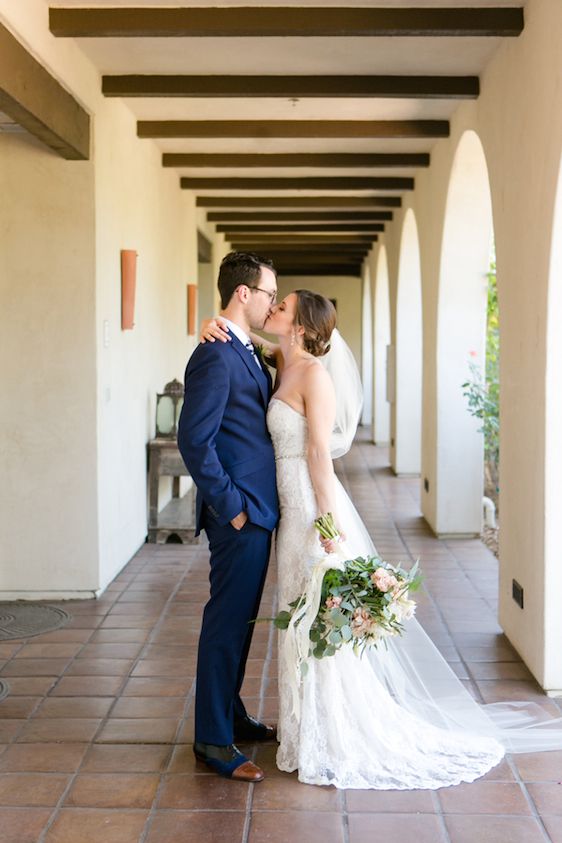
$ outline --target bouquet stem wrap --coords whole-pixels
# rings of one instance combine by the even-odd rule
[[[301,602],[292,616],[285,634],[282,649],[282,657],[285,663],[285,674],[289,683],[292,705],[292,714],[300,720],[300,691],[304,670],[309,658],[310,644],[310,631],[319,610],[323,582],[325,573],[331,569],[344,570],[346,561],[351,557],[343,543],[338,543],[334,552],[326,555],[315,564],[310,574]]]

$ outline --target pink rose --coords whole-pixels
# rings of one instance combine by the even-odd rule
[[[351,627],[352,631],[355,636],[363,636],[373,630],[375,623],[369,611],[370,610],[357,608],[354,612],[353,619],[351,623]]]
[[[340,606],[342,602],[342,596],[331,596],[327,598],[326,603],[327,608],[336,608]]]
[[[386,592],[398,585],[398,581],[396,577],[384,568],[380,567],[371,575],[371,579],[374,585],[382,592]]]

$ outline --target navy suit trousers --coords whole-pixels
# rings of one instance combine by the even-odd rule
[[[271,532],[248,521],[239,532],[229,523],[221,527],[207,510],[203,517],[210,548],[210,598],[204,609],[198,652],[195,717],[195,741],[217,745],[227,745],[233,742],[233,716],[244,716],[246,712],[240,696],[254,625],[251,621],[257,617],[268,565],[271,545]]]

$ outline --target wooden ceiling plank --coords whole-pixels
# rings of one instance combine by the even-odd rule
[[[377,233],[378,232],[384,232],[385,228],[384,224],[372,223],[328,223],[292,224],[272,224],[263,226],[255,225],[217,225],[217,232],[226,234],[227,239],[231,239],[230,235],[235,236],[243,234],[264,233],[293,232],[297,233],[302,232],[334,232],[338,231],[345,232],[351,231]]]
[[[360,222],[393,221],[393,211],[369,211],[365,212],[357,211],[337,211],[325,212],[303,211],[285,212],[281,211],[273,212],[264,212],[256,210],[255,212],[207,212],[207,221],[215,223],[237,222],[260,223],[266,224],[270,222],[334,222],[339,221],[345,223]]]
[[[366,255],[371,247],[371,243],[338,243],[330,242],[326,244],[322,243],[282,243],[276,242],[269,251],[273,255],[278,255],[285,256],[291,252],[297,252],[305,254],[312,254],[317,252],[328,253],[338,252],[360,256]],[[239,245],[245,244],[244,248],[249,251],[259,251],[263,247],[263,243],[259,244],[252,241],[234,239],[231,243]],[[377,242],[378,234],[371,238],[373,242]]]
[[[288,7],[142,8],[55,8],[49,10],[50,31],[58,37],[144,37],[419,37],[515,37],[521,33],[524,23],[522,8],[349,8]]]
[[[361,265],[354,264],[350,265],[342,265],[328,264],[323,266],[294,265],[290,265],[280,268],[279,275],[287,277],[292,276],[336,276],[361,277]]]
[[[196,207],[213,208],[300,208],[339,208],[348,210],[370,208],[399,208],[403,205],[401,197],[391,196],[328,196],[260,197],[251,196],[241,197],[221,197],[197,196],[196,201]]]
[[[139,120],[137,124],[137,135],[142,138],[400,138],[437,138],[448,137],[450,132],[449,121],[444,120],[257,120]]]
[[[272,234],[255,234],[244,236],[236,235],[236,242],[250,242],[254,243],[261,242],[270,243],[272,247],[276,243],[304,243],[321,244],[325,242],[332,243],[349,243],[360,244],[369,243],[378,235],[360,234],[345,234],[323,235],[291,234],[274,233]]]
[[[268,252],[268,256],[273,262],[276,267],[285,264],[298,262],[304,264],[309,264],[313,265],[331,262],[338,263],[361,263],[367,252],[360,253],[343,251],[330,253],[322,251],[315,253],[310,253],[290,251],[283,255],[276,253]]]
[[[230,76],[218,75],[201,76],[185,75],[134,75],[106,75],[102,77],[102,92],[109,97],[182,97],[227,98],[231,97],[252,98],[258,97],[273,98],[342,98],[346,97],[368,98],[474,99],[479,96],[479,78],[475,76],[368,76],[350,75],[346,76],[324,75],[316,76],[268,75],[264,76],[234,75]]]
[[[430,153],[330,153],[246,154],[164,153],[162,159],[163,167],[222,168],[260,168],[295,167],[300,168],[323,167],[353,168],[384,167],[428,167],[430,163]]]
[[[61,157],[68,160],[88,160],[90,153],[90,116],[78,102],[25,48],[6,27],[0,24],[0,110]]]
[[[414,190],[414,179],[407,177],[319,177],[285,178],[190,178],[180,178],[181,188],[192,190],[212,189],[229,190],[335,190],[371,190],[375,189],[390,190]]]

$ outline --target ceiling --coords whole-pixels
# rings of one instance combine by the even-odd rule
[[[156,143],[164,154],[191,154],[191,159],[162,160],[177,171],[179,186],[195,189],[200,205],[209,196],[225,204],[210,208],[213,222],[221,225],[220,212],[246,212],[235,224],[242,230],[224,232],[231,242],[277,255],[281,271],[314,270],[358,274],[363,257],[379,231],[352,233],[359,196],[362,212],[377,211],[377,197],[400,197],[413,186],[408,182],[377,182],[372,180],[391,177],[414,180],[420,166],[410,161],[352,158],[352,154],[429,153],[461,101],[460,96],[412,92],[409,77],[472,77],[470,98],[477,96],[478,78],[506,35],[423,35],[409,36],[291,35],[291,9],[316,8],[318,24],[343,7],[341,0],[244,1],[243,7],[254,7],[258,24],[267,7],[284,6],[287,35],[228,36],[176,37],[131,36],[78,37],[76,41],[104,77],[140,75],[133,87],[136,95],[122,97],[141,125],[139,143]],[[472,8],[500,15],[524,6],[523,0],[472,0],[461,2],[433,0],[372,0],[348,5],[344,13],[353,8],[427,11],[447,7],[455,14]],[[52,8],[74,10],[131,9],[131,20],[142,20],[142,9],[170,11],[165,0],[118,3],[105,0],[61,0],[47,4]],[[305,213],[308,228],[311,213],[335,211],[345,231],[322,230],[326,218],[318,219],[318,230],[296,231],[306,220],[274,219],[275,209]],[[214,9],[211,27],[242,3],[221,3],[222,11],[210,0],[178,4],[174,7]],[[372,77],[404,77],[400,91],[382,79],[376,94],[359,94],[353,83],[359,75],[369,88]],[[192,94],[170,96],[169,79],[146,89],[147,76],[198,77],[178,80],[175,90]],[[301,160],[261,158],[255,156],[307,153]],[[334,97],[336,84],[320,77],[343,77],[345,91]],[[104,89],[122,92],[123,80],[104,80]],[[342,246],[337,258],[323,245]],[[278,77],[274,96],[267,76]],[[216,77],[211,97],[206,76]],[[331,181],[302,182],[313,177]],[[336,153],[338,158],[313,157]],[[263,226],[259,239],[253,228]],[[295,76],[313,78],[305,80],[290,80]],[[279,137],[284,132],[302,136]],[[232,159],[232,154],[254,157]]]

